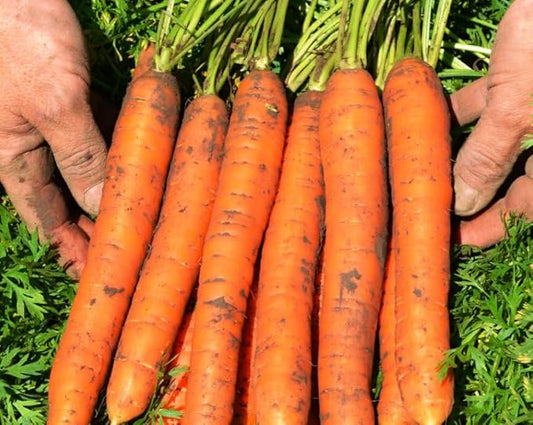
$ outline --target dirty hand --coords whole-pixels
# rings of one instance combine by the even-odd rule
[[[459,230],[461,243],[486,247],[504,238],[504,227],[501,221],[501,214],[506,215],[511,212],[526,214],[530,221],[533,217],[533,156],[529,157],[522,175],[514,181],[503,198],[498,200],[493,199],[497,191],[511,172],[522,150],[522,141],[532,133],[533,96],[533,40],[531,29],[533,18],[533,0],[515,0],[507,11],[498,27],[492,52],[487,76],[458,91],[451,96],[452,108],[460,125],[470,122],[479,117],[478,123],[460,150],[454,167],[455,195],[455,214],[464,217]]]
[[[94,120],[89,103],[89,77],[88,61],[80,25],[67,0],[50,0],[43,2],[28,0],[0,0],[0,40],[3,50],[0,60],[0,92],[2,96],[0,103],[0,181],[21,217],[32,231],[36,227],[42,240],[50,240],[58,249],[62,262],[71,276],[77,279],[84,264],[92,222],[86,217],[74,218],[68,208],[68,199],[54,180],[56,165],[76,202],[88,213],[97,214],[103,182],[106,145]]]

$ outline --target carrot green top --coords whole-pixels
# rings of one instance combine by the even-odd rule
[[[248,6],[243,12],[243,16],[252,16],[250,17],[235,46],[233,57],[235,63],[243,65],[247,70],[258,69],[265,70],[270,68],[278,53],[281,43],[288,4],[289,0],[250,0]]]
[[[336,67],[343,69],[364,68],[367,66],[367,52],[372,34],[375,28],[375,23],[378,19],[387,0],[342,0],[342,6],[340,14],[335,63]]]
[[[313,0],[310,4],[305,17],[300,38],[294,49],[290,68],[285,79],[286,85],[294,93],[307,82],[309,89],[322,91],[334,65],[334,56],[335,44],[339,27],[339,12],[341,8],[341,3],[336,3],[324,6],[319,5],[317,0]]]
[[[239,12],[238,4],[242,1],[222,0],[190,0],[184,5],[181,1],[177,6],[174,0],[168,0],[167,7],[162,13],[157,31],[155,61],[155,70],[163,72],[169,72],[181,66],[181,62],[190,51],[212,33],[219,28],[233,15]]]

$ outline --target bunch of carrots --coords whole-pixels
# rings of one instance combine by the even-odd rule
[[[377,0],[340,0],[327,3],[311,0],[284,79],[273,69],[282,41],[289,0],[191,0],[177,4],[169,0],[154,41],[141,53],[116,124],[107,162],[107,176],[86,263],[50,376],[48,425],[89,424],[100,396],[104,394],[110,423],[116,425],[141,417],[157,398],[156,423],[193,425],[252,424],[442,424],[453,406],[453,376],[439,367],[449,346],[447,300],[449,277],[451,183],[448,109],[435,68],[450,2],[407,1]],[[174,71],[183,66],[185,56],[200,51],[203,44],[206,53],[195,95],[181,114],[180,87]],[[238,68],[243,77],[230,97],[231,110],[221,94]],[[372,380],[377,366],[383,378],[377,406],[372,393]]]

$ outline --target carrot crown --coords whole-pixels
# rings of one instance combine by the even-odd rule
[[[287,8],[289,0],[251,0],[246,14],[250,17],[245,28],[236,43],[233,57],[235,62],[242,65],[249,70],[254,69],[260,69],[265,70],[270,68],[278,53],[281,43]]]
[[[223,29],[212,36],[210,42],[206,43],[206,47],[208,51],[204,83],[201,89],[198,84],[198,91],[204,94],[217,94],[228,80],[233,63],[231,59],[232,57],[232,48],[239,33],[241,33],[246,23],[243,17],[249,3],[245,1],[239,1],[234,4],[232,10],[234,12],[220,29]]]
[[[367,51],[372,34],[375,28],[375,23],[378,19],[380,15],[386,0],[342,0],[342,7],[340,11],[335,63],[340,68],[344,69],[363,68],[367,66]]]

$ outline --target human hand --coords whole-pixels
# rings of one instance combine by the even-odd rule
[[[68,207],[68,195],[64,194],[54,179],[55,163],[76,202],[88,213],[97,214],[103,183],[106,145],[94,120],[89,103],[89,76],[88,62],[82,32],[76,17],[67,0],[51,0],[40,2],[28,0],[0,0],[0,42],[4,48],[0,60],[0,91],[2,98],[0,105],[0,181],[16,209],[31,231],[37,227],[41,240],[49,240],[59,250],[60,260],[72,277],[78,278],[84,264],[93,222],[84,216],[74,217]]]
[[[507,11],[498,28],[492,51],[488,74],[452,95],[450,100],[453,111],[460,125],[479,119],[473,131],[459,151],[454,168],[455,214],[465,217],[459,225],[459,243],[486,247],[504,238],[504,228],[501,217],[513,212],[526,215],[530,221],[533,217],[533,157],[529,157],[521,176],[514,181],[503,198],[494,202],[494,196],[511,172],[522,150],[521,143],[533,130],[532,122],[533,110],[533,40],[531,29],[533,18],[533,0],[515,0]]]

